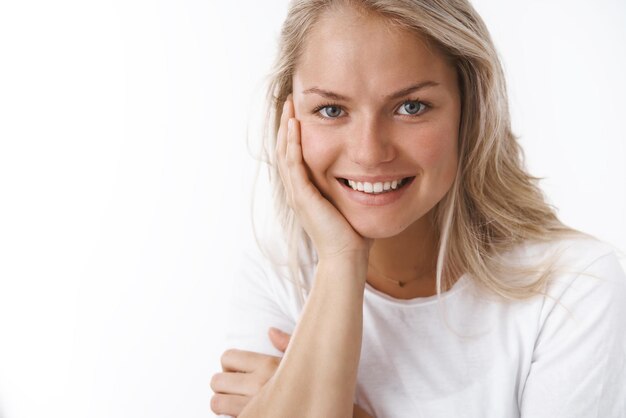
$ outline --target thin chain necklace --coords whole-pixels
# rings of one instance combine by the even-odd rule
[[[403,281],[396,280],[389,277],[382,273],[376,268],[371,264],[368,261],[368,265],[379,275],[385,279],[393,282],[397,285],[402,288],[408,283],[418,280],[419,280],[419,277],[415,279]]]

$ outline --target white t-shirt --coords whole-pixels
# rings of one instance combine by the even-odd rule
[[[436,296],[402,300],[387,295],[366,284],[363,311],[363,339],[354,402],[375,418],[463,417],[474,418],[557,418],[611,418],[626,417],[626,276],[612,247],[594,240],[584,238],[565,240],[551,244],[526,244],[515,249],[507,256],[519,262],[538,260],[559,250],[562,270],[548,288],[549,297],[537,296],[523,301],[507,302],[485,294],[468,275],[462,276],[450,291],[443,293],[438,303]],[[288,281],[286,268],[276,268],[257,251],[248,254],[241,264],[242,271],[234,283],[226,347],[283,356],[269,341],[268,330],[272,326],[292,334],[302,309],[295,285]],[[314,273],[313,269],[305,274],[307,282],[313,281]]]

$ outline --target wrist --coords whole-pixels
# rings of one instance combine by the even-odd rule
[[[367,274],[369,254],[369,250],[354,250],[330,255],[318,256],[317,272],[331,272],[330,276],[335,277],[339,276],[351,278],[357,282],[364,284],[367,278]]]
[[[332,252],[318,252],[317,257],[319,262],[331,262],[329,263],[337,262],[337,260],[345,261],[347,260],[355,263],[364,262],[367,266],[367,263],[369,256],[370,247],[365,246],[361,248],[348,249],[340,251]]]

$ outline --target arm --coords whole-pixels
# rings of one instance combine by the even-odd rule
[[[369,251],[373,240],[364,238],[357,233],[338,210],[324,197],[309,179],[306,171],[300,139],[300,130],[290,95],[285,102],[277,139],[276,152],[277,164],[289,206],[313,242],[319,258],[314,282],[293,334],[291,342],[275,374],[242,412],[241,417],[326,417],[349,418],[353,413],[353,402],[362,337],[362,312]]]
[[[211,400],[211,409],[220,416],[231,416],[238,417],[251,399],[262,389],[275,373],[280,363],[281,358],[252,351],[240,350],[226,350],[223,356],[222,368],[224,372],[213,375],[210,386],[216,393]],[[276,328],[268,333],[269,338],[276,349],[284,354],[289,344],[291,335]],[[353,418],[372,418],[355,403],[353,411]]]
[[[313,287],[285,354],[275,374],[242,412],[240,418],[265,416],[286,417],[330,417],[347,418],[353,415],[353,401],[362,336],[362,316],[363,294],[366,276],[367,254],[356,253],[351,257],[343,257],[319,262]]]
[[[291,335],[287,333],[277,330],[277,332],[269,332],[268,334],[273,345],[280,351],[284,353],[289,345]],[[353,404],[353,413],[352,418],[373,418],[357,404]]]

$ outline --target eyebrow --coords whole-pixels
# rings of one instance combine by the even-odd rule
[[[426,88],[439,86],[440,84],[436,82],[432,81],[425,81],[415,84],[397,91],[384,97],[389,100],[396,99],[405,96],[409,94]],[[340,94],[326,90],[321,89],[317,87],[313,87],[303,91],[303,94],[309,94],[314,93],[329,99],[335,100],[346,101],[350,101],[349,98]]]

